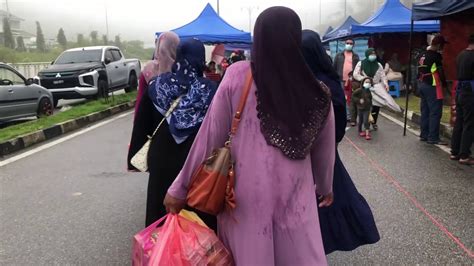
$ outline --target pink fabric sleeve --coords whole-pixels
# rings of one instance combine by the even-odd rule
[[[311,156],[313,176],[316,187],[316,191],[318,195],[326,195],[332,192],[333,177],[336,152],[335,125],[334,114],[332,106],[328,116],[325,126],[315,143],[311,152]]]
[[[136,116],[138,109],[138,107],[141,101],[144,91],[146,87],[146,81],[144,76],[143,73],[141,73],[139,79],[137,95],[135,106],[135,116]]]
[[[189,153],[183,168],[167,192],[172,196],[179,199],[185,199],[187,195],[188,189],[192,175],[204,160],[211,154],[212,150],[222,147],[227,140],[231,125],[232,115],[231,88],[234,84],[234,79],[244,78],[242,76],[227,72],[215,95]]]

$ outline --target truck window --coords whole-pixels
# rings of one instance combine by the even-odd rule
[[[105,58],[109,58],[111,62],[117,61],[114,59],[114,57],[112,51],[113,50],[107,50],[105,54]]]
[[[54,64],[68,64],[79,63],[96,62],[100,62],[101,60],[102,50],[98,49],[94,50],[87,50],[67,51],[63,52],[55,61]]]
[[[122,57],[122,56],[119,50],[111,50],[113,55],[114,60],[112,61],[117,61],[123,58]]]

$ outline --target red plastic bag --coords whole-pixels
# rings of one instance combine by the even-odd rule
[[[168,214],[165,224],[161,228],[158,242],[154,247],[151,254],[149,265],[158,266],[169,266],[167,265],[180,266],[233,265],[233,260],[231,255],[224,246],[212,230],[209,229],[178,215]]]

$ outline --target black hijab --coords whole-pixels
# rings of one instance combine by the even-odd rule
[[[302,28],[300,19],[294,11],[285,7],[272,7],[262,12],[257,19],[254,30],[254,39],[252,49],[252,72],[257,88],[257,109],[262,132],[268,144],[277,147],[290,159],[304,159],[310,151],[313,144],[325,124],[330,108],[331,102],[329,89],[322,83],[317,80],[305,62],[301,49],[302,39]]]
[[[302,37],[302,51],[307,64],[312,71],[316,78],[325,83],[329,87],[331,94],[336,123],[336,141],[340,142],[345,135],[345,131],[347,119],[346,110],[346,103],[344,91],[341,85],[341,82],[339,76],[333,67],[330,57],[326,53],[321,41],[319,34],[310,30],[303,30]]]

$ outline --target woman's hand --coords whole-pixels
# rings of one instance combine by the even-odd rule
[[[177,214],[185,207],[186,203],[186,201],[172,197],[171,195],[167,193],[164,200],[164,206],[165,206],[168,213]]]
[[[324,207],[328,207],[332,205],[334,200],[333,196],[333,192],[330,193],[324,196],[320,196],[319,198],[320,202],[318,206],[321,208]]]

